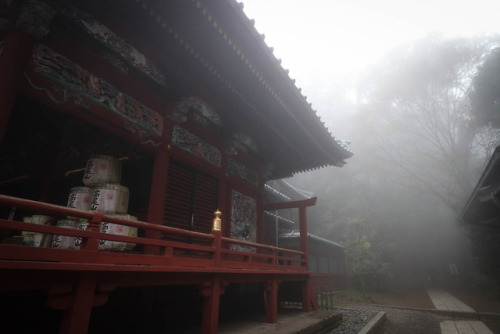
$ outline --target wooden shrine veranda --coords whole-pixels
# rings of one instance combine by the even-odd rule
[[[40,308],[61,311],[58,326],[60,334],[87,334],[94,307],[105,305],[124,287],[191,286],[201,301],[201,332],[217,333],[221,296],[237,284],[255,283],[268,322],[277,322],[280,287],[290,283],[303,310],[307,311],[316,306],[308,263],[307,208],[316,204],[316,198],[278,202],[265,202],[265,182],[289,177],[297,173],[327,166],[342,166],[352,153],[332,136],[263,39],[236,1],[167,0],[163,1],[141,0],[23,0],[0,2],[0,293],[35,292],[43,295],[44,303]],[[122,179],[109,185],[130,189],[129,209],[119,213],[135,218],[131,219],[92,210],[76,210],[66,206],[69,190],[80,186],[87,159],[94,155],[112,156],[123,163]],[[281,248],[264,237],[277,226],[265,223],[264,212],[284,209],[297,209],[300,238],[296,250]],[[103,222],[137,230],[134,236],[102,233]],[[78,247],[62,248],[46,242],[57,235],[78,240]],[[56,223],[67,218],[87,221],[86,229],[66,228]],[[43,214],[54,219],[50,224],[29,223],[25,218]],[[99,247],[105,241],[134,246],[119,251]],[[26,232],[44,236],[38,245],[25,243]]]
[[[86,333],[92,309],[107,302],[110,293],[120,286],[186,284],[199,284],[204,301],[202,327],[207,332],[217,333],[218,304],[219,296],[224,293],[224,288],[229,282],[252,281],[265,283],[267,298],[267,322],[276,322],[278,306],[277,295],[279,284],[284,281],[303,281],[302,302],[304,311],[310,311],[316,303],[308,280],[307,253],[237,240],[222,236],[220,212],[215,212],[214,227],[211,234],[199,233],[160,225],[117,218],[97,212],[85,212],[55,205],[0,195],[0,206],[12,208],[13,212],[18,209],[29,210],[38,214],[78,217],[89,221],[89,228],[85,231],[68,229],[61,227],[40,225],[4,219],[0,219],[0,228],[12,230],[39,232],[47,236],[64,235],[81,238],[82,242],[80,250],[59,249],[0,244],[0,271],[0,285],[5,289],[40,289],[47,292],[47,306],[64,312],[60,333]],[[150,232],[150,235],[161,234],[176,241],[131,237],[101,233],[98,228],[103,221],[133,227]],[[145,253],[123,253],[98,251],[99,240],[103,239],[142,245]],[[301,226],[305,228],[305,207],[315,204],[316,198],[298,203],[287,203],[279,205],[269,205],[270,209],[298,206],[304,220]],[[250,251],[231,250],[231,244],[248,247]]]

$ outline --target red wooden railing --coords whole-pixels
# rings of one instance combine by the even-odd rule
[[[213,231],[209,234],[189,231],[140,221],[136,221],[115,217],[92,211],[87,212],[65,207],[30,200],[0,195],[0,207],[11,208],[9,217],[0,219],[0,230],[9,231],[27,231],[41,233],[48,236],[59,235],[82,238],[80,249],[64,249],[6,244],[0,244],[0,268],[62,269],[69,270],[158,271],[216,271],[220,272],[246,269],[261,272],[289,273],[294,274],[307,272],[306,261],[302,252],[222,237],[220,231]],[[15,217],[18,210],[24,210],[34,214],[41,214],[63,219],[67,216],[76,217],[87,220],[89,224],[86,230],[71,229],[57,226],[41,225],[22,222]],[[159,239],[123,236],[100,232],[100,225],[103,221],[137,228],[141,235],[148,235],[147,231],[159,231],[165,238]],[[99,249],[99,240],[108,240],[135,244],[140,247],[151,246],[158,251],[153,254],[147,254],[141,251],[127,252],[117,252]]]

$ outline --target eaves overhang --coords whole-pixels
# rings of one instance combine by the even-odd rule
[[[105,1],[68,1],[75,5],[93,9],[102,18],[114,16],[113,22],[121,21],[143,42],[153,46],[162,59],[162,67],[172,63],[180,85],[185,86],[186,76],[196,93],[209,102],[225,119],[224,131],[241,130],[255,139],[261,149],[259,159],[274,164],[275,168],[270,178],[274,179],[291,176],[296,173],[332,165],[341,167],[353,153],[332,136],[288,73],[274,55],[243,10],[242,5],[233,0],[204,1],[196,0],[173,0],[163,1],[143,0]],[[62,1],[52,0],[58,4]]]

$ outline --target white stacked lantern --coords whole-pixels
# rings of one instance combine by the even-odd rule
[[[90,208],[90,204],[92,196],[93,189],[89,187],[72,187],[68,196],[67,207],[83,211],[88,211]],[[52,242],[52,248],[69,249],[74,249],[80,247],[75,247],[75,243],[76,237],[61,235],[54,235]],[[64,219],[57,221],[56,226],[71,229],[76,229],[80,223],[84,223],[87,221],[85,219],[81,219],[77,217],[68,216],[67,219]]]
[[[95,155],[90,157],[87,162],[83,178],[84,187],[77,187],[71,188],[67,206],[73,208],[85,211],[97,211],[111,216],[115,216],[126,219],[137,220],[137,218],[127,214],[129,199],[129,191],[127,187],[120,185],[121,177],[121,164],[119,160],[113,157],[105,155]],[[106,233],[137,237],[137,228],[105,222],[101,222],[100,233]],[[78,237],[56,236],[52,246],[58,248],[68,248],[79,249],[81,245],[82,239]],[[99,245],[99,250],[130,251],[135,247],[135,244],[105,240],[100,240]],[[69,218],[58,222],[58,226],[82,230],[86,230],[88,226],[88,222],[83,219],[77,219],[74,217],[67,217]]]
[[[113,157],[105,155],[92,155],[87,162],[86,167],[83,178],[83,183],[87,186],[92,187],[99,184],[119,184],[121,179],[121,165],[120,161]]]
[[[54,235],[52,242],[52,248],[69,249],[75,249],[75,241],[76,237],[61,235]],[[72,229],[76,229],[80,220],[73,218],[70,218],[57,221],[56,226],[64,228]],[[86,220],[81,219],[82,222]]]
[[[74,187],[70,189],[67,203],[67,207],[77,209],[82,211],[86,211],[90,210],[90,205],[93,193],[93,189],[89,187]]]
[[[50,235],[40,233],[36,232],[26,231],[22,231],[22,236],[23,240],[22,244],[27,246],[42,247],[50,247],[52,236]],[[54,219],[53,217],[44,215],[35,215],[31,216],[23,217],[23,222],[41,225],[51,225]]]
[[[137,220],[137,218],[127,214],[129,199],[129,191],[127,187],[120,185],[121,177],[121,165],[120,161],[113,157],[104,155],[94,155],[88,160],[83,178],[83,183],[87,186],[92,188],[92,194],[90,204],[90,210],[101,212],[107,215],[133,220]],[[137,236],[137,228],[105,222],[101,222],[100,232],[135,237]],[[131,251],[135,246],[135,244],[105,240],[100,240],[99,245],[99,250],[127,251]],[[78,227],[80,229],[85,230],[88,225],[87,223],[80,223]],[[76,241],[79,245],[82,239]]]
[[[137,237],[137,228],[111,223],[103,222],[101,225],[101,233],[107,233],[131,237]],[[100,240],[99,247],[100,250],[128,251],[132,251],[135,246],[135,244],[116,241],[106,240]],[[137,221],[136,217],[126,214],[113,214],[112,216],[116,217],[130,220]]]
[[[93,190],[92,199],[90,205],[90,210],[101,212],[105,214],[126,214],[128,209],[129,193],[128,188],[118,184],[96,184]]]
[[[68,196],[67,207],[83,211],[89,211],[93,192],[93,189],[89,187],[72,187]],[[75,246],[76,237],[61,235],[54,235],[52,242],[52,248],[69,249],[73,249],[80,248]],[[64,219],[57,221],[56,226],[70,229],[76,229],[81,224],[86,223],[86,219],[81,219],[77,217],[68,216],[67,219]]]

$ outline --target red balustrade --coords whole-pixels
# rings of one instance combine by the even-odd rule
[[[37,247],[0,243],[0,268],[48,269],[118,271],[168,271],[229,272],[241,269],[247,269],[255,272],[298,273],[307,273],[306,261],[302,252],[222,237],[220,230],[215,229],[209,234],[189,231],[181,229],[111,216],[93,211],[87,212],[60,206],[24,199],[0,195],[0,207],[11,208],[9,217],[0,219],[0,229],[15,231],[27,231],[41,233],[50,238],[54,235],[82,238],[80,249],[64,249],[45,247]],[[86,230],[81,230],[49,225],[42,225],[23,222],[13,218],[17,210],[23,210],[38,214],[48,215],[62,219],[68,216],[87,220],[89,224]],[[112,234],[100,232],[100,223],[104,222],[138,228],[139,233],[137,237]],[[136,244],[134,251],[126,252],[99,250],[99,243],[104,240]],[[154,245],[161,251],[154,254],[147,254],[141,250]],[[154,235],[151,231],[161,232],[162,240],[143,236]]]

